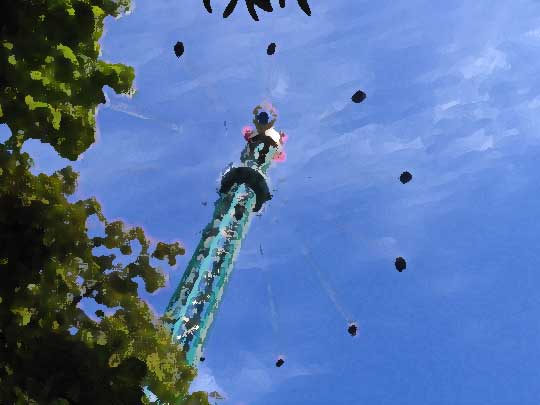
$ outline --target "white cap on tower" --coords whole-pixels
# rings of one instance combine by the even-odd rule
[[[274,129],[276,128],[273,127],[265,131],[265,135],[270,137],[273,141],[274,140],[279,146],[281,137],[279,132]]]

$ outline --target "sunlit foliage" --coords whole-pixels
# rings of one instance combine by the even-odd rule
[[[175,265],[177,256],[186,253],[180,243],[168,244],[159,241],[153,250],[141,227],[128,228],[120,221],[109,222],[104,217],[99,203],[93,198],[71,202],[67,198],[76,191],[78,175],[69,166],[50,175],[30,173],[32,158],[20,149],[27,139],[34,138],[50,144],[61,156],[74,160],[95,141],[95,107],[104,101],[103,86],[107,85],[121,93],[132,93],[133,68],[100,61],[98,41],[103,31],[103,21],[106,16],[118,16],[129,7],[129,0],[11,0],[2,5],[0,20],[0,121],[8,125],[12,135],[0,148],[0,398],[2,403],[27,404],[57,403],[128,404],[146,403],[141,386],[146,385],[164,402],[177,403],[190,402],[208,404],[206,393],[187,394],[189,384],[196,372],[183,361],[183,354],[146,303],[138,296],[136,278],[140,278],[148,292],[153,292],[165,285],[164,271],[150,262],[165,259],[169,265]],[[104,235],[89,237],[87,226],[89,216],[104,224]],[[105,306],[91,316],[79,308],[83,298]],[[94,252],[99,246],[102,254]]]

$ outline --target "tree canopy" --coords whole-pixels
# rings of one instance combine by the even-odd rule
[[[162,323],[138,294],[136,277],[141,278],[147,292],[153,292],[165,285],[163,269],[152,265],[151,260],[167,260],[169,265],[175,265],[177,256],[186,253],[179,243],[158,243],[152,248],[141,227],[128,228],[120,221],[110,222],[103,216],[100,205],[94,198],[72,202],[67,200],[76,190],[78,174],[69,166],[50,175],[31,173],[32,158],[20,149],[26,140],[33,138],[49,144],[63,157],[74,160],[95,141],[95,113],[97,105],[104,102],[103,85],[111,86],[116,92],[130,94],[135,71],[131,67],[99,61],[99,41],[105,16],[118,16],[129,8],[129,0],[13,0],[2,5],[0,23],[0,124],[7,124],[12,135],[0,148],[0,398],[7,403],[26,404],[127,404],[148,403],[140,386],[147,385],[163,402],[208,404],[206,393],[187,394],[189,384],[197,372],[185,363],[183,354]],[[104,306],[107,311],[99,310],[91,317],[79,307],[84,298]],[[87,223],[91,216],[104,225],[103,236],[89,237]],[[137,257],[125,265],[117,261],[128,256]],[[109,254],[94,253],[96,247],[104,248]]]
[[[94,142],[95,132],[95,107],[105,101],[103,86],[107,85],[120,93],[129,93],[134,76],[133,68],[119,64],[110,64],[98,59],[100,48],[98,41],[103,31],[103,22],[106,16],[117,16],[129,6],[129,0],[13,0],[3,4],[0,16],[0,88],[0,123],[6,123],[14,136],[8,144],[16,147],[29,138],[38,139],[51,145],[62,157],[74,160]]]

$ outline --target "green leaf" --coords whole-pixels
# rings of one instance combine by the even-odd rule
[[[21,317],[21,326],[25,326],[30,322],[31,318],[31,312],[28,308],[22,307],[24,308],[15,308],[11,310],[11,312]]]
[[[62,44],[60,44],[55,48],[57,49],[61,52],[64,57],[65,58],[71,61],[73,64],[78,65],[78,61],[76,56],[71,48]]]

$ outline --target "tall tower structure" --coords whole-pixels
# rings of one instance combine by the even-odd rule
[[[282,153],[282,144],[284,140],[284,134],[278,132],[271,126],[275,119],[264,128],[258,127],[254,137],[249,138],[240,158],[242,164],[226,171],[222,177],[218,200],[214,203],[215,209],[211,220],[203,230],[201,239],[167,307],[165,314],[174,341],[181,345],[186,355],[187,362],[194,367],[199,362],[207,335],[232,272],[234,263],[253,217],[272,196],[269,191],[267,172],[271,164]]]

